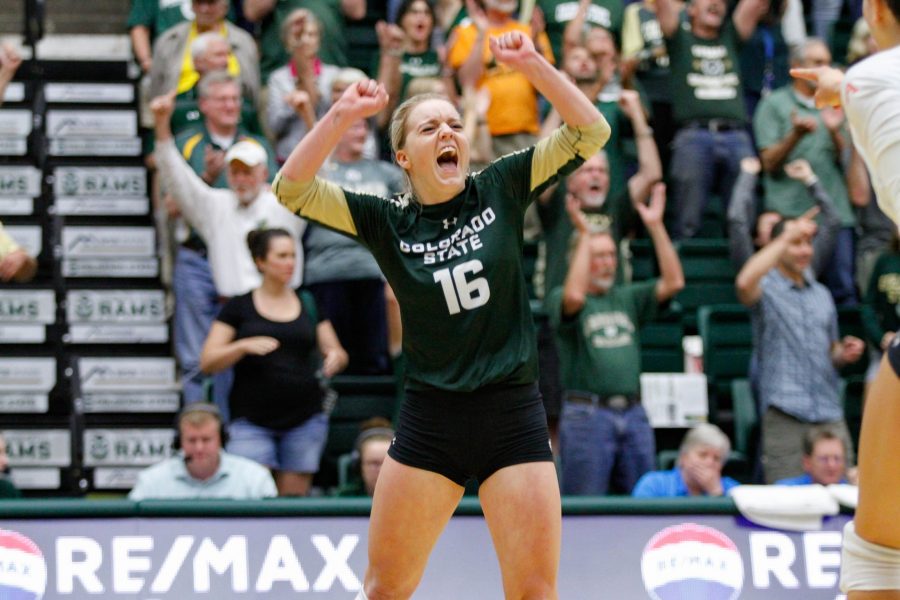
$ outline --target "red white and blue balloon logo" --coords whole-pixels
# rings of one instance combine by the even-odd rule
[[[692,523],[684,523],[661,530],[650,540],[643,552],[641,567],[645,588],[653,600],[679,600],[692,599],[715,600],[735,600],[740,594],[743,585],[744,569],[741,555],[732,540],[716,529]]]
[[[45,592],[47,580],[47,567],[43,556],[37,545],[28,538],[14,531],[0,529],[0,599],[7,600],[40,600]]]

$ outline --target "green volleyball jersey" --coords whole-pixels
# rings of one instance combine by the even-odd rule
[[[293,182],[278,176],[273,186],[276,196],[289,209],[358,240],[372,252],[399,301],[403,325],[403,348],[408,360],[407,385],[412,389],[435,389],[471,391],[485,386],[527,384],[537,380],[536,342],[522,267],[523,217],[526,207],[560,174],[566,174],[598,151],[608,136],[608,128],[603,120],[581,128],[563,127],[533,147],[500,158],[483,171],[467,177],[463,191],[445,203],[422,206],[403,198],[387,201],[374,196],[349,192],[318,178],[305,182]]]

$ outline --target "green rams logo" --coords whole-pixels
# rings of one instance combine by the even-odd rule
[[[61,183],[63,195],[77,195],[79,191],[79,177],[73,172],[70,171],[65,173]]]
[[[92,316],[95,309],[94,304],[90,297],[85,295],[77,296],[75,307],[75,314],[82,320],[89,320]]]
[[[93,435],[90,441],[88,450],[91,457],[96,460],[101,461],[107,458],[110,452],[109,442],[104,435]]]

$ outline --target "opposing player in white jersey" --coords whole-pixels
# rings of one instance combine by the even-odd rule
[[[866,403],[860,440],[859,461],[860,498],[854,521],[845,528],[840,587],[848,593],[848,600],[900,600],[900,438],[897,434],[900,429],[900,337],[896,337],[886,353]],[[816,102],[820,106],[842,106],[847,116],[854,141],[868,168],[879,205],[894,222],[900,224],[900,0],[863,0],[863,13],[880,52],[858,63],[846,73],[830,68],[792,70],[792,75],[817,82]]]

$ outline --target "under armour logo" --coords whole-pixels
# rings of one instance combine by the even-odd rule
[[[443,219],[443,228],[446,230],[450,228],[451,226],[455,226],[457,222],[457,217],[453,217],[452,219]]]

